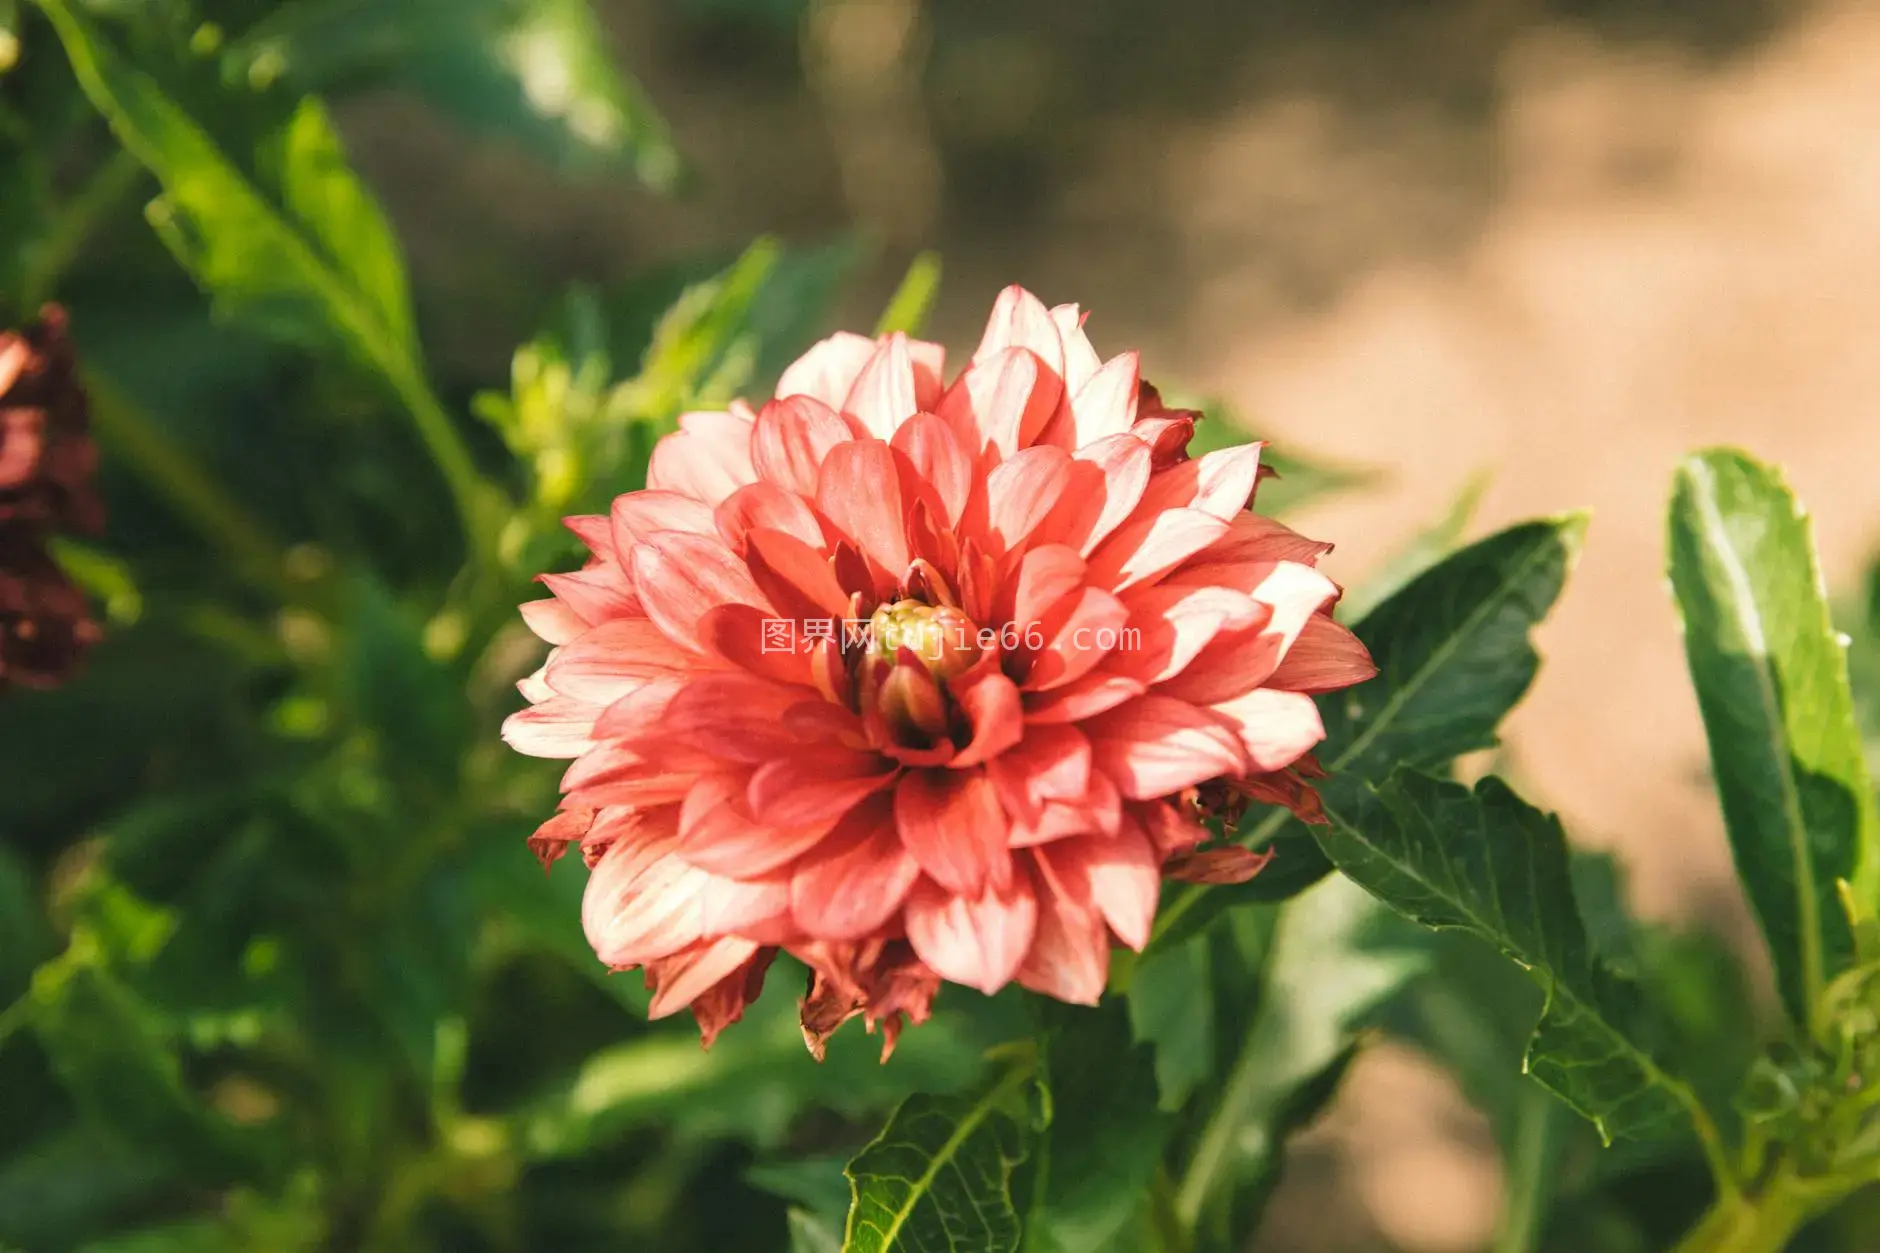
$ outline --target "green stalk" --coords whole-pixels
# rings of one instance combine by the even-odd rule
[[[283,552],[264,527],[166,436],[137,405],[106,381],[90,373],[83,382],[90,399],[91,419],[102,444],[118,455],[187,522],[224,553],[236,571],[267,592],[283,600],[295,599],[296,591],[286,578]]]
[[[20,312],[28,317],[49,299],[95,229],[136,186],[145,169],[129,151],[115,150],[78,193],[59,208],[52,231],[38,245],[21,283]]]
[[[1722,1199],[1676,1248],[1675,1253],[1783,1253],[1803,1225],[1819,1210],[1820,1202],[1788,1175],[1779,1175],[1766,1190],[1753,1198]]]

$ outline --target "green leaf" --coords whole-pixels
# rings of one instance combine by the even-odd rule
[[[23,992],[34,968],[48,953],[50,937],[31,872],[24,860],[11,848],[0,844],[0,1011]]]
[[[106,1229],[123,1211],[147,1207],[168,1183],[178,1164],[173,1156],[138,1150],[99,1127],[72,1127],[10,1153],[0,1165],[0,1241],[12,1241],[27,1250],[73,1247]]]
[[[1160,1165],[1169,1122],[1158,1109],[1155,1069],[1149,1050],[1134,1045],[1126,1006],[1114,998],[1093,1009],[1040,1000],[1042,1080],[1049,1094],[1050,1123],[1033,1148],[1034,1171],[1025,1242],[1026,1253],[1077,1253],[1105,1247],[1126,1229],[1143,1205]]]
[[[429,782],[443,789],[456,786],[458,760],[470,735],[461,679],[425,651],[422,629],[384,587],[368,577],[359,577],[351,589],[337,667],[341,697],[358,724],[376,734],[385,761],[396,765],[400,786]]]
[[[230,45],[222,57],[225,77],[259,86],[285,80],[298,93],[322,92],[358,80],[404,79],[457,121],[471,130],[510,137],[567,171],[623,167],[652,189],[673,190],[684,171],[667,127],[641,89],[618,68],[589,0],[327,0],[282,7]]]
[[[1525,968],[1544,990],[1545,1008],[1526,1055],[1528,1072],[1593,1122],[1604,1137],[1658,1135],[1683,1112],[1705,1118],[1695,1094],[1674,1065],[1652,1054],[1639,991],[1595,957],[1573,898],[1565,837],[1556,818],[1530,807],[1494,777],[1470,789],[1405,771],[1396,774],[1378,793],[1382,805],[1359,827],[1340,821],[1319,837],[1341,871],[1412,920],[1431,928],[1459,928],[1487,941]]]
[[[1230,1066],[1227,1081],[1191,1152],[1176,1196],[1176,1211],[1191,1229],[1212,1214],[1216,1225],[1236,1224],[1226,1235],[1244,1247],[1259,1206],[1234,1205],[1236,1193],[1246,1188],[1261,1196],[1270,1187],[1286,1131],[1297,1121],[1302,1093],[1321,1092],[1319,1099],[1304,1103],[1314,1109],[1325,1099],[1321,1078],[1341,1073],[1359,1030],[1379,1007],[1425,969],[1426,956],[1383,925],[1389,918],[1370,897],[1346,880],[1331,877],[1283,908],[1265,965],[1264,985],[1250,1025]]]
[[[1206,938],[1196,934],[1183,941],[1167,943],[1141,960],[1134,970],[1126,998],[1135,1039],[1153,1045],[1155,1077],[1162,1110],[1179,1111],[1193,1091],[1213,1073],[1215,1026],[1209,948]]]
[[[847,1167],[853,1196],[843,1246],[844,1253],[1014,1253],[1019,1244],[1020,1222],[1011,1197],[1011,1175],[1027,1153],[1020,1123],[1007,1108],[1031,1079],[1026,1070],[1016,1069],[977,1098],[913,1095],[894,1113],[883,1130]]]
[[[919,334],[937,297],[942,274],[939,254],[929,251],[916,256],[899,286],[891,298],[875,328],[875,336],[884,336],[898,331],[911,335]]]
[[[790,1253],[841,1253],[842,1237],[836,1226],[809,1211],[793,1208],[786,1214],[790,1241]]]
[[[1670,573],[1684,628],[1687,657],[1705,722],[1717,785],[1737,867],[1771,950],[1785,1004],[1797,1022],[1809,1022],[1825,984],[1853,958],[1853,936],[1836,895],[1835,880],[1849,878],[1859,900],[1880,901],[1880,821],[1854,715],[1844,650],[1831,625],[1808,519],[1776,472],[1735,451],[1717,450],[1691,457],[1679,468],[1669,519]]]
[[[1464,753],[1495,746],[1497,726],[1529,688],[1540,664],[1529,635],[1557,599],[1581,543],[1585,518],[1571,515],[1517,525],[1469,546],[1417,577],[1354,627],[1380,669],[1376,679],[1320,700],[1327,735],[1317,754],[1332,776],[1318,786],[1328,814],[1335,822],[1361,824],[1375,803],[1367,785],[1381,782],[1400,764],[1422,769],[1443,769]],[[1305,845],[1312,833],[1283,810],[1271,810],[1240,837],[1253,847],[1276,846],[1280,855],[1268,873],[1278,874],[1291,856],[1303,875],[1315,868]],[[1186,915],[1216,890],[1187,884],[1164,902],[1152,944],[1186,924]]]
[[[157,177],[165,193],[149,207],[150,222],[178,260],[211,295],[222,317],[259,326],[306,347],[338,346],[377,372],[401,400],[457,500],[466,534],[481,540],[491,497],[451,420],[429,389],[416,346],[400,254],[380,210],[347,166],[322,105],[306,98],[260,164],[271,169],[273,186],[261,189],[151,77],[120,58],[71,0],[39,0],[57,30],[81,87],[124,146]]]
[[[65,1088],[96,1123],[129,1142],[185,1163],[204,1181],[228,1181],[245,1175],[252,1163],[246,1136],[205,1107],[187,1087],[172,1036],[157,1012],[110,972],[74,953],[41,966],[33,983],[33,1025]]]

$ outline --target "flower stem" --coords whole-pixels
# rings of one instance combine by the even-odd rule
[[[106,447],[118,454],[174,509],[202,535],[223,550],[238,572],[262,589],[285,600],[294,599],[294,591],[286,577],[282,552],[259,521],[231,498],[152,422],[149,416],[112,385],[90,373],[85,379],[93,423]]]
[[[1674,1253],[1783,1253],[1803,1225],[1816,1213],[1819,1202],[1787,1175],[1780,1175],[1756,1197],[1722,1198],[1676,1249]]]

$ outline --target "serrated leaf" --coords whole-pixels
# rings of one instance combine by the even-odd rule
[[[1027,1153],[1020,1122],[1006,1108],[1029,1077],[1019,1070],[975,1098],[913,1095],[895,1112],[879,1136],[848,1164],[852,1201],[842,1248],[845,1253],[1014,1253],[1019,1244],[1021,1223],[1012,1203],[1011,1175]]]
[[[1859,900],[1880,901],[1880,821],[1854,715],[1844,650],[1831,625],[1808,519],[1776,472],[1735,451],[1717,450],[1691,457],[1678,470],[1669,521],[1670,575],[1684,627],[1686,654],[1704,718],[1722,807],[1738,871],[1772,952],[1785,1005],[1797,1022],[1807,1022],[1827,981],[1851,961],[1854,941],[1835,889],[1836,879],[1849,879]]]
[[[1424,927],[1462,929],[1494,945],[1529,972],[1546,994],[1545,1008],[1527,1051],[1528,1072],[1593,1122],[1607,1141],[1616,1136],[1646,1137],[1666,1131],[1684,1114],[1702,1110],[1676,1065],[1653,1054],[1638,989],[1596,959],[1574,902],[1565,837],[1557,819],[1528,805],[1496,778],[1487,778],[1473,790],[1403,770],[1377,791],[1381,803],[1360,826],[1338,821],[1319,838],[1342,872]]]
[[[624,166],[650,188],[672,190],[684,172],[666,125],[638,85],[619,68],[588,0],[328,0],[283,7],[235,40],[223,54],[223,74],[233,80],[257,84],[284,81],[300,92],[321,92],[347,84],[405,80],[440,109],[473,131],[508,136],[565,170]]]
[[[1302,1093],[1312,1091],[1328,1070],[1339,1073],[1359,1030],[1379,1007],[1425,969],[1426,956],[1379,925],[1390,917],[1368,896],[1346,880],[1331,877],[1282,908],[1266,963],[1260,997],[1218,1100],[1212,1106],[1184,1170],[1175,1209],[1189,1227],[1208,1222],[1218,1235],[1243,1248],[1258,1214],[1258,1200],[1269,1186],[1285,1134],[1296,1121]],[[1252,1189],[1254,1204],[1235,1203],[1242,1189]],[[1316,1110],[1324,1095],[1308,1104]]]
[[[1040,1001],[1042,1081],[1048,1089],[1052,1114],[1049,1126],[1036,1138],[1031,1200],[1026,1220],[1025,1253],[1078,1253],[1107,1247],[1139,1213],[1159,1168],[1169,1124],[1159,1109],[1155,1070],[1149,1049],[1135,1046],[1125,1005],[1113,999],[1093,1009]]]
[[[1327,735],[1316,754],[1332,776],[1318,785],[1328,814],[1335,822],[1360,823],[1374,803],[1368,785],[1381,782],[1399,765],[1440,770],[1465,753],[1494,746],[1497,726],[1530,687],[1540,663],[1529,636],[1557,599],[1580,545],[1585,519],[1574,515],[1516,525],[1467,547],[1423,573],[1354,627],[1380,669],[1377,678],[1319,701]],[[1287,856],[1297,857],[1302,875],[1314,868],[1305,846],[1313,833],[1284,811],[1271,810],[1241,836],[1241,843],[1280,850],[1271,872],[1278,873]],[[1216,890],[1189,884],[1169,897],[1157,920],[1155,942],[1186,924],[1185,916]]]

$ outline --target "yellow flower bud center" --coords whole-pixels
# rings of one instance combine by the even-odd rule
[[[930,606],[915,600],[903,600],[879,607],[870,620],[870,648],[873,655],[892,661],[904,647],[916,653],[935,677],[943,682],[969,669],[981,656],[978,628],[964,612],[949,606]]]

